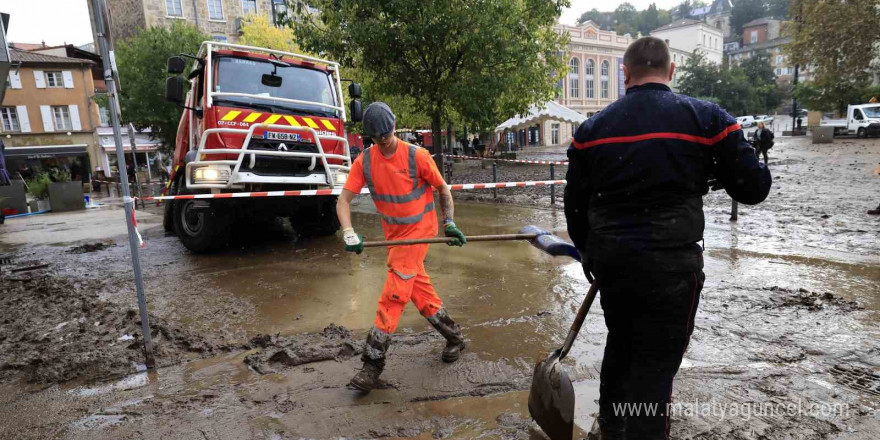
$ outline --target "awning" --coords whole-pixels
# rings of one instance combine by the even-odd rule
[[[77,156],[87,154],[87,144],[75,144],[73,145],[63,145],[43,146],[21,147],[7,146],[5,152],[6,158],[16,158],[39,159],[66,156]]]
[[[579,124],[587,119],[587,117],[577,112],[554,101],[549,101],[542,107],[532,106],[527,114],[521,117],[512,117],[497,127],[494,132],[500,132],[506,130],[517,130],[526,128],[530,126],[542,123],[549,120]]]
[[[140,144],[137,144],[136,147],[138,153],[149,152],[153,152],[158,151],[159,144],[148,144],[144,145]],[[104,151],[110,154],[116,154],[116,149],[115,145],[103,145]],[[131,153],[131,146],[128,144],[123,144],[123,151],[126,153]]]

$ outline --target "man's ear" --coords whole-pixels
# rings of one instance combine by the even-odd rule
[[[674,62],[671,62],[670,64],[669,77],[669,81],[672,82],[676,66]]]
[[[624,84],[627,85],[630,83],[630,79],[631,79],[629,68],[625,65],[623,66],[624,78]]]

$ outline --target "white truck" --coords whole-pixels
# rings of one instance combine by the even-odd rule
[[[850,105],[848,106],[846,119],[830,120],[821,121],[820,125],[825,126],[834,127],[834,135],[849,134],[853,134],[861,138],[880,135],[880,103],[869,103],[871,104]]]

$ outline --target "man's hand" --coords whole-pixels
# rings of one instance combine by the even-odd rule
[[[458,229],[454,222],[449,222],[445,224],[445,237],[453,237],[453,239],[446,243],[450,246],[457,246],[461,247],[467,242],[466,238],[462,231]]]
[[[354,252],[357,254],[361,254],[364,248],[362,236],[354,232],[353,228],[348,228],[343,230],[343,236],[345,244],[345,250],[349,252]]]

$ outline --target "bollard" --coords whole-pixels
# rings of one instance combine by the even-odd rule
[[[551,205],[555,204],[555,185],[550,185],[551,197]],[[555,165],[551,163],[550,166],[550,180],[555,180]]]
[[[736,200],[732,200],[731,214],[730,221],[735,222],[738,220],[738,203]]]
[[[497,161],[493,161],[492,167],[493,183],[497,183]],[[493,188],[493,198],[497,200],[497,188]]]

